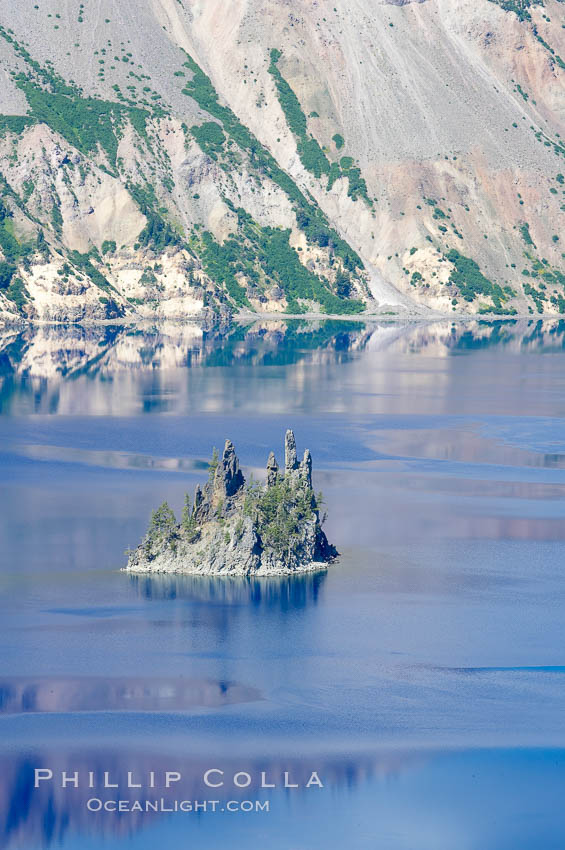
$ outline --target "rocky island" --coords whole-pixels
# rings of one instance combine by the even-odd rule
[[[166,501],[153,512],[149,529],[141,544],[129,554],[126,570],[133,572],[215,574],[236,575],[282,575],[324,569],[339,554],[324,533],[320,516],[321,494],[315,494],[312,485],[312,458],[309,450],[305,451],[302,461],[298,461],[294,432],[287,430],[285,437],[285,472],[280,470],[273,452],[269,454],[265,484],[251,480],[246,483],[232,442],[227,439],[221,459],[215,450],[209,469],[209,479],[204,487],[197,485],[192,503],[187,493],[180,524]]]

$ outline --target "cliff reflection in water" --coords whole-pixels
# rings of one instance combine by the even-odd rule
[[[81,412],[128,415],[143,412],[175,411],[186,406],[185,371],[205,367],[230,367],[238,364],[280,366],[295,364],[314,351],[317,359],[339,359],[346,352],[363,346],[370,333],[360,322],[307,322],[298,320],[234,325],[207,330],[195,324],[167,324],[156,327],[82,326],[43,326],[0,330],[0,413],[77,413],[77,398],[81,398]],[[77,392],[77,381],[85,384],[85,393]],[[73,381],[72,391],[66,392],[64,386]]]
[[[153,327],[105,326],[44,326],[0,330],[0,409],[1,413],[96,414],[131,415],[143,412],[181,412],[196,408],[210,412],[248,403],[261,411],[261,397],[247,379],[243,387],[234,366],[278,369],[277,376],[286,381],[298,407],[312,408],[318,401],[315,391],[317,380],[325,380],[327,367],[362,354],[422,355],[441,358],[499,346],[512,353],[565,349],[565,320],[516,320],[496,323],[478,320],[455,324],[448,321],[415,325],[388,322],[279,320],[210,329],[201,328],[196,324],[165,324]],[[285,399],[270,398],[267,410],[285,410]],[[302,362],[309,364],[310,370],[286,369]],[[217,369],[213,378],[206,371],[206,367]]]
[[[130,575],[130,582],[139,595],[146,599],[159,600],[184,600],[198,603],[227,606],[246,606],[284,612],[303,609],[318,602],[326,576],[325,571],[289,577],[272,577],[247,578],[186,575]]]
[[[247,634],[259,617],[262,623],[268,623],[272,632],[281,635],[288,635],[291,622],[293,640],[307,640],[306,632],[311,626],[311,618],[301,615],[322,602],[324,584],[328,574],[324,571],[291,577],[258,578],[185,575],[129,575],[131,586],[140,597],[157,603],[175,600],[174,613],[175,623],[179,629],[190,629],[196,612],[200,623],[205,625],[221,644],[239,647],[241,635]]]

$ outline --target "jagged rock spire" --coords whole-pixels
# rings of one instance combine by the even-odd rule
[[[295,437],[293,431],[289,429],[286,431],[285,438],[285,470],[288,472],[297,469],[299,465],[298,463],[296,445]]]
[[[305,479],[307,483],[310,488],[312,487],[312,457],[309,449],[306,449],[304,453],[303,459],[300,466]]]
[[[278,476],[278,466],[275,455],[273,451],[271,451],[268,458],[267,463],[267,486],[270,487],[276,484]]]
[[[197,521],[201,521],[205,512],[205,500],[203,491],[200,485],[197,485],[195,489],[192,511],[192,518]]]
[[[226,440],[224,450],[215,472],[214,481],[214,496],[218,496],[222,498],[229,498],[236,494],[244,485],[244,477],[240,469],[238,459],[235,453],[234,446],[230,440]]]

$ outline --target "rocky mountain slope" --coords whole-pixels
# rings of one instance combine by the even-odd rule
[[[561,0],[397,0],[269,1],[255,0],[22,0],[17,5],[0,0],[0,315],[6,319],[79,321],[129,316],[179,318],[210,312],[485,312],[553,314],[565,312],[565,126],[565,9]]]

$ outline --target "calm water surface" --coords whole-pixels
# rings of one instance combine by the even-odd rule
[[[543,850],[565,847],[565,578],[565,323],[533,321],[412,326],[349,323],[269,323],[205,333],[195,326],[137,329],[43,329],[0,333],[0,844],[7,848],[203,848],[267,846],[283,850],[351,847],[390,850]],[[125,551],[142,537],[151,509],[166,498],[179,514],[184,493],[204,477],[212,447],[231,437],[247,474],[260,476],[271,447],[281,456],[285,428],[294,427],[299,447],[313,452],[316,487],[323,489],[328,513],[327,533],[343,555],[327,572],[290,580],[131,577],[121,572]],[[171,799],[270,800],[270,813],[96,814],[86,811],[87,799],[117,793],[54,787],[33,790],[34,767],[127,778],[178,769],[183,786],[156,796]],[[200,777],[210,767],[252,775],[250,788],[206,792]],[[262,770],[275,782],[288,770],[299,789],[259,789]],[[319,772],[325,788],[302,788],[313,769]],[[122,789],[122,799],[150,798],[157,793]]]

